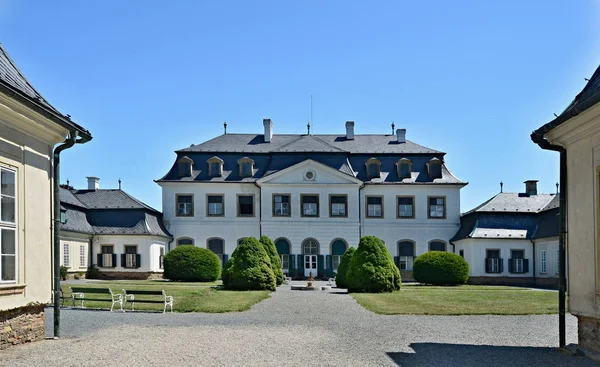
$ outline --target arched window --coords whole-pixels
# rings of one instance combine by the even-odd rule
[[[207,240],[207,248],[217,255],[221,260],[222,261],[223,260],[224,246],[224,240],[220,238],[212,238]]]
[[[177,246],[188,245],[194,245],[194,240],[190,238],[181,238],[177,240]]]
[[[283,238],[282,238],[275,240],[275,245],[278,253],[280,257],[282,265],[282,268],[286,274],[289,269],[289,260],[290,248],[290,244],[288,240]]]
[[[398,176],[401,180],[407,178],[411,178],[411,172],[412,162],[411,160],[406,158],[402,158],[396,162]]]
[[[319,251],[319,244],[316,240],[312,239],[308,239],[304,241],[302,246],[303,254],[308,255],[318,255]]]
[[[237,245],[239,246],[246,238],[247,237],[242,237],[237,240]]]
[[[239,176],[244,177],[253,177],[254,162],[253,160],[247,157],[243,157],[245,158],[242,158],[237,161],[239,168]]]
[[[398,242],[398,246],[399,266],[400,270],[412,270],[412,267],[415,254],[415,243],[410,240],[402,240]]]
[[[442,172],[441,168],[442,162],[440,159],[436,158],[432,158],[427,164],[428,173],[431,179],[432,178],[433,179],[442,178]]]
[[[344,240],[340,239],[337,239],[332,242],[331,246],[332,262],[332,270],[337,271],[343,255],[347,249],[347,244]]]
[[[429,251],[446,251],[446,242],[437,240],[436,240],[429,242]]]
[[[381,161],[375,158],[371,158],[366,162],[367,176],[371,178],[376,178],[380,177],[381,169]]]
[[[215,156],[207,160],[208,166],[209,176],[212,177],[218,177],[222,176],[223,167],[224,161],[218,157]]]
[[[183,157],[182,157],[177,161],[179,170],[179,176],[182,177],[188,177],[192,175],[192,172],[193,160],[186,156],[185,156]]]

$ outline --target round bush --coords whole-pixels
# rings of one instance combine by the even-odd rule
[[[276,287],[276,280],[271,266],[270,259],[263,247],[256,238],[251,237],[247,237],[237,247],[225,267],[223,277],[222,276],[224,288],[235,290],[270,290],[274,291]]]
[[[163,277],[170,280],[175,281],[204,282],[210,282],[218,280],[221,270],[221,261],[217,255],[210,250],[193,246],[178,246],[166,254],[163,261],[164,267],[164,272]]]
[[[341,260],[340,264],[338,266],[337,273],[335,279],[336,286],[339,288],[348,288],[347,280],[347,273],[352,257],[356,250],[354,247],[349,247],[344,253]]]
[[[272,269],[276,278],[276,285],[278,286],[284,283],[284,277],[281,260],[274,244],[269,237],[265,236],[261,236],[259,241],[262,245],[270,259]]]
[[[372,236],[366,236],[361,239],[357,250],[352,256],[346,276],[346,280],[349,292],[358,292],[371,293],[390,292],[400,289],[400,272],[387,248],[379,238]]]
[[[441,285],[452,285],[463,284],[467,282],[469,275],[469,264],[460,256],[453,253],[437,251],[431,251],[423,254],[417,257],[413,264],[413,275],[416,281],[426,284]]]

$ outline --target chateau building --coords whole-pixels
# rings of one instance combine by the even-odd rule
[[[165,225],[174,238],[173,246],[189,244],[210,249],[225,261],[244,237],[268,236],[274,241],[281,257],[285,273],[293,277],[316,276],[330,276],[336,271],[344,251],[350,246],[356,247],[362,236],[375,235],[384,241],[406,279],[410,279],[414,257],[431,250],[454,251],[449,241],[457,232],[460,222],[460,189],[467,185],[451,173],[444,162],[445,153],[419,145],[406,139],[406,129],[397,129],[395,135],[372,135],[354,134],[354,121],[346,121],[346,134],[313,135],[309,134],[274,134],[272,120],[263,119],[264,134],[223,134],[211,140],[176,151],[176,160],[165,176],[156,181],[161,187],[164,219]]]
[[[82,276],[91,263],[98,267],[100,277],[106,279],[143,279],[161,277],[163,272],[162,260],[168,244],[173,239],[163,225],[162,214],[120,189],[100,189],[98,177],[88,177],[88,189],[78,189],[67,186],[60,187],[61,214],[60,225],[61,265],[66,266],[73,277],[76,273]]]

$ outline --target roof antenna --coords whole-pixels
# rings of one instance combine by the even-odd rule
[[[504,185],[502,181],[501,180],[500,185],[501,191],[499,192],[503,193],[503,185]]]
[[[557,117],[559,116],[555,113],[552,114],[556,117]]]
[[[119,190],[121,190],[121,182],[122,182],[120,178],[118,180]]]
[[[70,182],[68,178],[66,181],[67,190],[69,188],[69,184]]]
[[[224,134],[227,134],[227,125],[226,120],[223,125],[224,127]]]
[[[393,120],[391,125],[392,131],[392,135],[396,134],[395,133],[395,125]]]
[[[559,192],[559,184],[557,181],[556,186],[556,193],[558,196]]]
[[[307,126],[308,133],[306,134],[310,135],[310,130],[311,126],[310,121],[307,125]]]

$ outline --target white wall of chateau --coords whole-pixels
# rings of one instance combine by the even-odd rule
[[[464,240],[455,241],[457,255],[462,249],[464,252],[464,258],[469,263],[470,269],[470,276],[481,277],[533,277],[533,245],[530,240],[522,239],[478,239],[469,238]],[[509,272],[508,261],[511,257],[511,250],[524,250],[524,258],[529,260],[529,271],[526,273],[519,273],[517,274]],[[503,272],[499,273],[486,273],[485,264],[488,249],[493,250],[500,250],[500,257],[503,262]]]
[[[600,275],[598,242],[599,230],[598,221],[600,217],[600,181],[599,177],[600,161],[600,104],[597,104],[546,134],[546,138],[553,144],[564,146],[567,151],[567,174],[568,184],[567,189],[568,205],[567,209],[568,225],[567,243],[568,263],[568,270],[569,312],[576,315],[600,318]]]
[[[16,190],[17,202],[16,225],[17,281],[12,283],[0,283],[0,311],[23,306],[31,302],[48,302],[51,298],[51,274],[52,208],[52,178],[51,159],[53,146],[62,141],[68,132],[52,122],[0,94],[0,166],[16,171]]]
[[[61,231],[60,242],[60,264],[69,268],[67,272],[86,272],[89,264],[89,249],[91,236],[65,231]],[[69,255],[67,259],[65,259],[65,247],[68,247]],[[83,258],[81,258],[82,253],[79,251],[83,251]]]
[[[541,278],[558,278],[559,268],[559,263],[558,265],[559,257],[558,251],[559,249],[559,237],[553,237],[551,238],[547,238],[535,240],[536,262],[536,277]],[[546,251],[546,273],[541,272],[541,251]]]
[[[166,253],[168,242],[165,238],[157,236],[131,235],[95,235],[92,240],[92,248],[93,254],[92,259],[92,263],[97,265],[97,254],[101,252],[101,245],[113,245],[113,253],[117,255],[117,266],[113,268],[98,267],[103,272],[163,272],[159,265],[160,247],[164,248]],[[126,268],[121,266],[121,254],[125,254],[125,245],[137,245],[137,253],[141,255],[141,266],[138,268]]]

